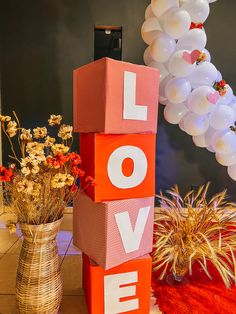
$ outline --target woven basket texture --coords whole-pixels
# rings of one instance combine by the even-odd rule
[[[54,222],[40,225],[32,225],[22,224],[20,225],[24,238],[20,255],[17,273],[16,284],[16,289],[17,309],[19,314],[51,314],[58,313],[62,298],[62,283],[60,265],[56,240],[56,236],[58,232],[61,223],[61,219]]]

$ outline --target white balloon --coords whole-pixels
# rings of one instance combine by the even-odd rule
[[[145,19],[147,19],[151,17],[155,17],[155,16],[152,10],[151,5],[152,4],[149,4],[146,9],[145,14]]]
[[[233,109],[228,106],[224,105],[220,105],[215,108],[215,110],[211,113],[210,118],[210,125],[215,129],[219,130],[223,130],[234,124],[235,119],[235,115]]]
[[[228,154],[232,153],[236,151],[236,133],[230,130],[225,130],[227,131],[222,132],[216,136],[214,138],[212,145],[216,152],[217,153],[224,154]]]
[[[215,151],[213,147],[211,146],[207,146],[206,148],[209,152],[214,153],[215,153]]]
[[[208,2],[205,0],[191,0],[187,2],[187,3],[183,5],[183,9],[185,9],[190,14],[192,22],[197,23],[204,23],[208,16],[210,10]]]
[[[161,29],[161,27],[157,18],[158,17],[151,17],[144,21],[144,22],[141,29],[141,34],[143,39],[146,44],[150,45],[156,37]]]
[[[222,154],[216,153],[216,158],[217,162],[224,166],[231,166],[235,164],[236,164],[236,153],[226,154]]]
[[[161,63],[154,61],[153,61],[149,64],[147,65],[150,67],[151,67],[159,69],[160,75],[160,82],[167,76],[168,76],[169,73],[165,66]]]
[[[203,148],[207,146],[206,143],[205,138],[205,134],[201,134],[203,135],[194,136],[192,137],[194,144],[198,147],[199,147]]]
[[[185,3],[189,1],[190,0],[180,0],[180,6],[181,6]]]
[[[185,132],[184,126],[184,122],[186,118],[189,114],[190,113],[186,113],[186,115],[180,120],[179,124],[178,124],[180,129],[184,132]]]
[[[205,47],[206,46],[207,38],[205,32],[201,29],[199,29],[195,28],[197,29],[192,29],[187,32],[184,36],[180,38],[176,46],[176,48],[177,50],[184,49],[192,51],[197,49],[198,50],[202,51]]]
[[[213,86],[214,82],[215,83],[217,76],[217,70],[215,66],[211,63],[207,62],[203,62],[197,66],[195,70],[188,78],[193,88],[195,88],[202,85]]]
[[[216,130],[210,126],[206,132],[205,135],[205,141],[207,146],[212,146],[212,144],[216,136],[219,136],[217,135],[222,133],[221,132]]]
[[[167,99],[161,101],[163,102],[160,102],[160,97],[159,99],[159,103],[164,106],[167,105],[168,101]]]
[[[190,27],[191,23],[191,19],[190,16],[187,11],[180,9],[176,8],[171,10],[167,11],[163,17],[163,23],[162,23],[164,31],[170,36],[176,39],[178,39],[185,35],[188,31]]]
[[[169,71],[173,76],[180,77],[185,77],[191,74],[194,70],[196,66],[196,64],[191,64],[185,61],[183,57],[183,55],[186,50],[178,50],[180,51],[176,51],[170,58],[168,63],[168,67]],[[190,53],[188,50],[187,52]]]
[[[234,97],[233,95],[233,91],[231,87],[230,87],[227,83],[225,87],[226,89],[226,93],[225,95],[220,97],[220,104],[222,104],[227,105],[231,103]]]
[[[164,110],[164,116],[166,120],[167,121],[172,124],[178,124],[180,121],[185,115],[189,110],[188,109],[185,105],[184,103],[178,104],[172,104],[168,102]]]
[[[153,57],[152,59],[150,52],[149,47],[147,47],[144,52],[144,57],[143,55],[144,62],[147,66],[149,64],[153,61]]]
[[[236,164],[233,165],[228,167],[227,171],[229,176],[231,177],[229,178],[232,178],[235,182],[236,180]]]
[[[232,103],[235,103],[236,101],[236,96],[234,94],[233,96]]]
[[[166,78],[165,76],[165,79],[162,80],[159,86],[159,102],[163,104],[163,101],[167,100],[165,93],[165,87],[169,80],[170,80],[174,77],[173,76],[169,74]]]
[[[175,40],[163,32],[159,31],[157,31],[158,33],[154,40],[150,46],[150,53],[152,57],[155,61],[163,63],[164,62],[166,62],[173,53],[175,50],[176,44]]]
[[[191,91],[191,87],[190,82],[183,78],[174,78],[168,82],[165,87],[165,94],[167,98],[170,102],[175,104],[182,103],[186,100],[189,95]]]
[[[184,128],[186,132],[187,133],[192,136],[195,136],[200,135],[206,132],[209,126],[209,120],[207,116],[208,115],[202,115],[202,116],[191,113],[186,118],[184,122]]]
[[[215,89],[209,86],[201,86],[193,90],[188,99],[188,103],[187,104],[190,110],[199,115],[206,114],[210,112],[214,109],[215,109],[216,104],[212,104],[208,99],[208,95],[215,92]]]
[[[220,71],[217,71],[217,76],[216,81],[218,82],[222,80],[222,75]]]
[[[168,10],[171,8],[175,7],[179,7],[179,1],[177,0],[152,0],[151,3],[152,10],[157,17],[159,17],[163,14]]]
[[[236,103],[236,96],[234,95],[233,94],[233,98],[230,104]]]
[[[232,102],[228,105],[234,112],[234,121],[236,121],[236,102],[232,101],[234,102]]]

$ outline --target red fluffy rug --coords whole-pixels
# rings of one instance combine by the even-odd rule
[[[153,273],[152,286],[157,303],[162,313],[167,314],[236,314],[236,287],[232,284],[231,288],[227,289],[222,281],[222,280],[213,266],[209,264],[208,268],[213,279],[211,280],[207,277],[202,269],[198,265],[193,265],[193,276],[187,276],[189,279],[189,284],[184,287],[175,288],[169,285],[164,281],[158,281],[158,274]]]

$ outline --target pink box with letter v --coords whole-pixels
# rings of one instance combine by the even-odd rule
[[[110,134],[145,133],[156,133],[157,127],[158,96],[159,84],[159,70],[143,66],[115,60],[107,58],[104,58],[74,70],[73,74],[74,90],[74,131],[83,133],[92,132]]]
[[[100,266],[105,269],[109,269],[135,258],[152,252],[154,204],[154,197],[121,200],[108,202],[94,203],[84,192],[79,193],[74,202],[73,219],[73,224],[74,244],[93,260]]]

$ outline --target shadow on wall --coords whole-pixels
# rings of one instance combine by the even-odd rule
[[[196,147],[193,143],[191,137],[185,133],[176,125],[172,125],[165,121],[163,114],[164,106],[160,105],[159,116],[159,122],[157,136],[156,172],[156,191],[158,194],[161,190],[165,191],[177,183],[180,187],[181,192],[185,193],[191,189],[191,186],[198,186],[210,181],[211,185],[209,191],[210,195],[221,191],[226,188],[232,200],[236,202],[236,194],[235,192],[236,182],[231,179],[230,178],[227,173],[227,168],[222,166],[216,162],[214,154],[209,152],[205,149]]]
[[[50,1],[42,1],[34,2],[26,1],[23,3],[10,0],[4,3],[4,10],[1,15],[1,27],[2,31],[1,38],[2,49],[1,64],[2,90],[3,113],[9,113],[15,109],[24,125],[29,127],[38,123],[42,124],[48,117],[48,109],[47,107],[50,103],[50,111],[55,112],[60,111],[61,107],[60,96],[60,85],[57,71],[58,67],[57,35],[58,29],[58,19],[57,12]]]
[[[14,109],[21,120],[21,125],[27,128],[37,125],[45,125],[50,112],[56,113],[61,111],[60,90],[60,85],[57,71],[58,67],[58,55],[56,38],[58,29],[58,19],[57,12],[53,7],[50,1],[38,1],[33,3],[29,1],[19,2],[10,0],[5,2],[1,14],[1,43],[2,47],[1,60],[1,72],[2,106],[3,114],[10,114]],[[5,138],[3,144],[4,160],[7,161],[7,154],[10,150]]]

